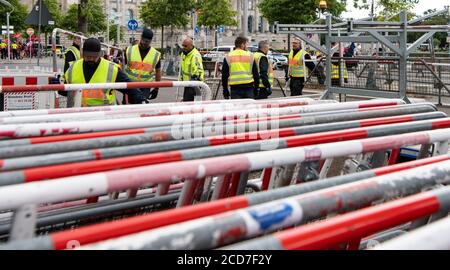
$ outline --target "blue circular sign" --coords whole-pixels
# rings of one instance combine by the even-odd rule
[[[136,30],[138,27],[138,22],[136,20],[132,19],[130,20],[129,20],[127,24],[130,31],[131,30]]]
[[[197,35],[200,31],[200,29],[197,25],[194,30]]]

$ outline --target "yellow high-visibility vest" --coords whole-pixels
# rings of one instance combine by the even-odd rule
[[[18,45],[16,44],[12,44],[11,46],[13,50],[18,48]]]
[[[230,85],[234,85],[249,84],[254,82],[252,71],[254,61],[254,57],[252,53],[248,51],[245,51],[241,49],[236,49],[228,54],[226,57],[227,62],[229,66],[230,71],[230,75],[228,81]]]
[[[161,57],[161,53],[152,47],[144,59],[142,59],[139,49],[139,45],[135,45],[127,48],[126,52],[127,58],[127,65],[125,69],[125,72],[131,80],[136,81],[150,82],[155,80],[155,76],[156,72],[155,68],[159,61]]]
[[[260,61],[263,57],[267,58],[268,64],[268,75],[270,86],[271,87],[273,87],[273,83],[274,73],[272,65],[271,65],[269,60],[266,55],[260,52],[255,52],[257,53],[254,53],[255,60],[257,64],[258,69],[258,73],[260,73]],[[261,88],[265,88],[264,83],[263,85],[262,79],[260,79],[259,86]]]
[[[193,50],[186,55],[184,54],[181,55],[181,68],[182,80],[185,81],[190,81],[194,75],[195,76],[196,76],[198,80],[204,81],[204,73],[202,61],[202,57],[201,55],[195,47]]]
[[[76,47],[72,45],[72,46],[69,47],[64,55],[64,58],[66,58],[66,54],[69,52],[72,52],[75,57],[75,61],[79,60],[80,58],[81,60],[81,55],[80,50]]]
[[[294,52],[292,49],[289,55],[289,75],[292,77],[304,77],[304,71],[303,58],[305,54],[305,50],[300,50],[294,57]]]
[[[105,90],[101,89],[95,89],[91,90],[82,90],[82,107],[95,106],[106,106],[115,104],[115,95],[114,90],[109,89]],[[110,83],[115,82],[117,77],[118,71],[118,66],[114,63],[104,59],[100,57],[100,63],[97,68],[89,82],[90,83]],[[68,84],[76,84],[87,83],[84,76],[83,68],[83,64],[84,60],[80,58],[80,60],[73,62],[65,74],[65,79]]]
[[[332,79],[339,79],[339,65],[332,65],[332,71],[331,75]],[[344,63],[343,70],[344,73],[343,76],[344,79],[348,79],[348,74],[347,69]]]

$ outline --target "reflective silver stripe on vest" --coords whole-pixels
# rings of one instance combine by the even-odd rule
[[[241,71],[237,72],[230,72],[230,75],[247,75],[252,76],[252,73],[249,73],[244,71]]]
[[[73,71],[73,68],[75,64],[75,62],[71,64],[68,70],[68,84],[72,84],[72,80],[73,74],[72,75]]]
[[[247,81],[252,78],[233,78],[228,80],[230,81],[228,82],[244,82],[248,83]],[[248,82],[251,83],[253,82]]]
[[[110,62],[109,64],[107,76],[107,83],[112,83],[112,79],[114,70],[114,63]],[[112,92],[114,90],[108,89],[104,90],[103,89],[104,99],[104,105],[109,105],[109,101],[107,96],[107,92],[110,91]]]
[[[129,46],[127,52],[127,66],[129,66],[131,62],[132,52],[132,46]]]

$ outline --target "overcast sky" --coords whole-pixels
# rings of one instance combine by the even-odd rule
[[[422,15],[424,11],[428,10],[429,9],[435,9],[439,10],[443,9],[445,5],[449,5],[450,7],[450,0],[420,0],[418,4],[416,6],[414,10],[415,13],[418,14]],[[362,10],[354,9],[353,6],[353,1],[351,0],[347,0],[348,3],[347,6],[348,11],[341,15],[345,18],[352,18],[356,19],[361,18],[368,17],[370,12],[369,10]]]

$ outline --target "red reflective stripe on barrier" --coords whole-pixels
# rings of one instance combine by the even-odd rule
[[[3,167],[4,161],[2,160],[0,160],[0,171]]]
[[[37,77],[26,77],[26,85],[37,85]]]
[[[147,83],[137,82],[133,82],[131,83],[127,83],[127,88],[149,88],[151,84]],[[162,87],[160,88],[167,87],[173,87],[174,83],[171,81],[158,81],[160,82],[156,82],[152,83],[156,86],[153,87]]]
[[[362,127],[366,127],[370,126],[395,123],[410,122],[414,120],[413,117],[414,116],[393,116],[395,117],[378,118],[370,119],[366,119],[360,120],[360,126]]]
[[[391,166],[379,168],[373,170],[376,176],[379,176],[404,170],[422,166],[447,160],[450,160],[450,156],[446,155],[441,155],[443,156],[439,156],[423,159],[407,162],[398,164]]]
[[[145,133],[145,129],[130,129],[128,130],[123,130],[111,131],[99,132],[87,133],[68,135],[64,135],[45,137],[35,137],[29,139],[31,144],[38,144],[56,142],[78,140],[94,138],[107,137],[126,135],[137,134],[141,134]]]
[[[305,145],[319,144],[320,143],[334,142],[357,139],[367,138],[368,134],[366,130],[359,130],[355,130],[343,131],[338,131],[318,133],[320,136],[316,134],[306,135],[296,138],[289,139],[289,138],[286,139],[286,143],[288,147],[295,147]]]
[[[78,229],[54,233],[50,235],[56,250],[65,249],[69,241],[77,241],[82,245],[90,243],[131,234],[159,227],[194,219],[225,212],[232,210],[248,207],[248,200],[243,196],[233,198],[189,206],[176,209],[163,211],[136,217],[124,219],[119,222],[109,222],[101,224],[88,226]]]
[[[295,131],[291,128],[287,128],[285,129],[260,131],[256,132],[244,133],[233,134],[224,136],[215,136],[209,139],[208,139],[211,146],[242,142],[258,140],[270,139],[282,137],[295,136]]]
[[[450,118],[444,118],[437,122],[433,122],[432,125],[433,129],[448,128],[450,125]]]
[[[94,149],[92,150],[95,155],[96,160],[101,160],[102,158],[101,151],[98,149]]]
[[[97,203],[99,198],[97,195],[96,197],[92,197],[87,199],[86,204],[88,204]]]
[[[3,92],[6,87],[7,89],[7,86],[14,85],[14,77],[2,77],[2,90]]]
[[[398,105],[398,103],[393,101],[391,102],[380,102],[376,103],[378,102],[363,104],[359,105],[359,108],[364,108],[375,107],[384,106],[382,107],[393,105]]]
[[[280,240],[282,246],[286,249],[325,249],[343,242],[375,233],[431,214],[439,211],[439,201],[433,194],[421,194],[402,199],[342,215],[323,221],[306,225],[287,231],[274,234],[274,237]]]
[[[117,158],[102,160],[98,160],[72,163],[26,169],[22,171],[26,182],[38,181],[43,179],[43,175],[47,179],[51,179],[81,174],[94,173],[92,172],[104,171],[134,167],[168,162],[181,161],[182,157],[180,153],[176,151],[152,154]]]
[[[65,85],[51,84],[53,85],[18,85],[2,86],[2,92],[26,92],[45,91],[64,91],[65,89]]]

